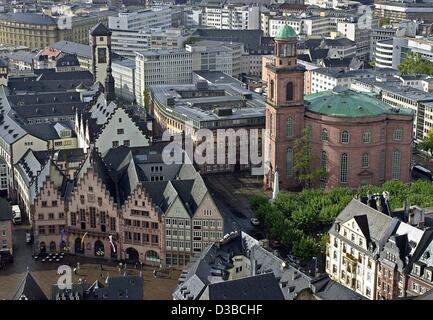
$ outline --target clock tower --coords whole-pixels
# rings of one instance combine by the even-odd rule
[[[299,186],[295,177],[294,166],[294,160],[295,156],[293,147],[296,139],[301,136],[304,126],[304,68],[297,64],[297,35],[293,28],[287,25],[283,25],[278,31],[274,39],[275,43],[273,61],[266,65],[266,70],[265,79],[267,79],[268,89],[268,93],[266,105],[266,129],[268,129],[270,138],[269,147],[270,170],[264,176],[264,182],[265,188],[273,188],[275,170],[278,170],[280,190],[295,190]]]

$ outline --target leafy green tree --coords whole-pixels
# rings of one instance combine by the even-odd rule
[[[428,133],[426,137],[423,138],[419,145],[421,149],[427,152],[431,155],[433,154],[433,128],[431,128]]]
[[[260,206],[264,204],[268,204],[269,203],[269,199],[268,198],[264,196],[259,196],[255,195],[250,198],[250,206],[253,211],[256,211]]]
[[[379,26],[388,25],[391,23],[391,19],[388,17],[381,17],[379,20]]]
[[[410,51],[405,57],[398,67],[399,71],[401,75],[409,75],[424,74],[433,75],[433,62],[430,61],[422,57],[421,54]]]
[[[303,260],[309,259],[315,255],[319,252],[320,252],[320,248],[314,239],[308,236],[304,235],[298,241],[294,243],[292,250],[294,255]]]
[[[150,104],[150,96],[149,89],[146,88],[143,92],[143,100],[144,106],[147,110],[149,108]]]
[[[311,134],[311,128],[307,126],[303,131],[302,136],[295,140],[294,147],[294,169],[296,178],[299,182],[304,188],[311,188],[313,184],[319,177],[325,175],[321,168],[314,168],[312,165],[312,157]]]

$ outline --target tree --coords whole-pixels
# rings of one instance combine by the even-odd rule
[[[147,110],[150,104],[150,94],[148,89],[146,88],[143,92],[143,100],[144,106]]]
[[[321,168],[313,168],[312,163],[311,131],[311,128],[307,126],[303,131],[302,136],[295,140],[294,147],[294,169],[296,177],[300,184],[305,188],[310,188],[315,180],[316,181],[319,177],[325,175]]]
[[[433,128],[431,128],[428,133],[423,139],[420,143],[419,145],[421,149],[427,152],[431,155],[433,155]]]
[[[401,75],[411,75],[424,74],[433,75],[433,62],[430,61],[422,57],[421,54],[410,51],[405,57],[398,67],[399,71]]]
[[[388,25],[391,23],[391,19],[388,17],[381,17],[379,20],[379,26]]]

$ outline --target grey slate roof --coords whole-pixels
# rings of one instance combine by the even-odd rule
[[[47,15],[35,13],[22,13],[16,12],[18,13],[13,13],[1,14],[0,16],[0,20],[26,24],[47,25],[57,25],[57,20],[54,18]]]
[[[49,123],[45,122],[43,123],[31,124],[23,125],[24,130],[25,130],[32,135],[46,141],[51,140],[59,139],[61,138],[55,128],[54,125],[60,122],[54,123]],[[61,124],[71,130],[72,136],[74,138],[75,134],[72,128],[69,128],[69,124],[65,122],[61,122]]]
[[[112,34],[111,30],[102,23],[99,23],[91,29],[90,30],[90,34],[93,36],[109,36]]]
[[[50,46],[50,48],[53,48],[61,51],[62,52],[70,54],[75,54],[79,57],[81,57],[91,59],[92,57],[91,48],[90,46],[74,42],[63,40],[60,41],[55,43]]]
[[[194,257],[189,265],[187,270],[184,271],[179,279],[179,284],[173,294],[173,298],[182,300],[195,299],[199,299],[202,295],[206,287],[216,283],[225,282],[229,279],[227,270],[233,267],[232,258],[241,255],[250,260],[252,268],[250,276],[255,275],[265,275],[270,273],[275,277],[280,292],[279,296],[289,300],[296,298],[297,294],[306,289],[310,288],[312,278],[301,272],[274,255],[259,245],[257,240],[244,233],[234,232],[219,242],[208,247],[198,256]]]
[[[366,298],[360,295],[354,291],[332,280],[327,276],[323,281],[325,284],[319,288],[319,292],[315,292],[315,296],[319,299],[324,300],[334,300],[338,301],[347,300],[367,300]]]
[[[363,227],[365,233],[368,225],[368,232],[371,240],[375,241],[376,247],[375,252],[379,254],[381,247],[398,225],[399,221],[372,208],[353,198],[350,202],[336,218],[336,223],[343,223],[357,216],[365,215],[367,217],[357,219],[362,219],[364,225]],[[329,232],[335,235],[339,235],[334,228],[331,228]]]
[[[57,154],[57,161],[77,162],[83,161],[85,157],[84,154],[84,150],[81,148],[76,148],[74,149],[61,149],[56,152]]]
[[[15,294],[12,299],[13,300],[47,300],[47,298],[31,274],[27,271]]]
[[[279,286],[278,281],[273,273],[268,273],[259,275],[228,281],[210,284],[208,287],[210,300],[284,300],[284,297]]]
[[[73,284],[71,290],[67,289],[59,289],[58,285],[53,285],[51,291],[51,299],[54,300],[127,300],[143,300],[143,278],[135,275],[126,275],[128,276],[109,277],[103,282],[97,280],[92,283],[87,283]]]

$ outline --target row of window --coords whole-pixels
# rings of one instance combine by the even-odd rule
[[[343,130],[340,135],[340,142],[344,144],[348,144],[350,141],[350,134],[348,130]],[[363,132],[362,137],[362,143],[366,144],[371,143],[372,139],[372,136],[371,131],[368,130]],[[398,141],[402,140],[402,136],[403,132],[401,128],[395,128],[393,132],[393,140]],[[321,133],[321,140],[324,141],[328,141],[329,139],[329,134],[328,129],[324,128]],[[385,128],[381,128],[380,133],[380,141],[383,142],[385,141],[386,130]],[[289,127],[289,120],[288,122],[288,129]]]

